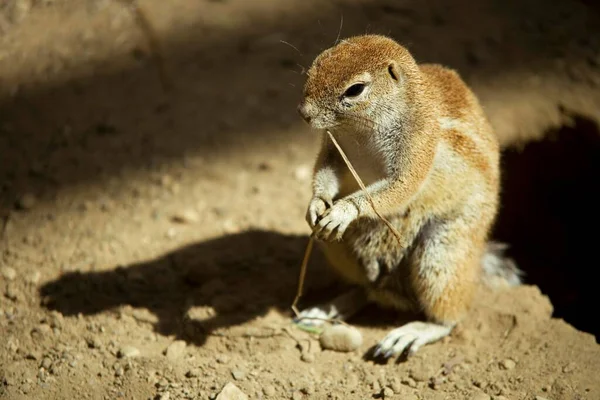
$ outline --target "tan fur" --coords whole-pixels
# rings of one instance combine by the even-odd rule
[[[314,128],[330,130],[346,153],[366,185],[377,208],[402,234],[402,242],[398,241],[376,216],[364,193],[360,190],[331,144],[325,137],[315,168],[313,187],[314,196],[307,217],[333,267],[349,281],[366,286],[372,298],[383,305],[403,308],[409,299],[433,321],[452,326],[466,313],[478,281],[489,232],[497,211],[499,188],[499,145],[477,99],[456,72],[439,65],[418,65],[406,49],[391,39],[377,34],[348,38],[317,57],[310,69],[299,111]],[[362,81],[367,88],[356,98],[343,95],[347,88]],[[341,241],[332,241],[332,226],[342,230]]]

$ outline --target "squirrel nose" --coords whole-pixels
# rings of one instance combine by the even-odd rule
[[[308,109],[305,103],[301,103],[298,107],[297,109],[301,117],[308,123],[310,123],[312,117],[309,115],[308,110]]]

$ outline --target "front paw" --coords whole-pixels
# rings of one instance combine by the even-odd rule
[[[331,201],[327,201],[320,197],[313,197],[310,202],[306,215],[306,220],[311,228],[314,229],[317,223],[323,216],[331,204]]]
[[[314,233],[317,238],[323,240],[331,240],[332,238],[336,240],[341,240],[344,233],[352,221],[358,218],[358,209],[352,202],[345,200],[340,200],[327,210],[314,229]]]

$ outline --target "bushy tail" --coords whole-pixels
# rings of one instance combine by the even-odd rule
[[[485,284],[493,288],[508,287],[519,286],[522,282],[523,271],[520,270],[512,259],[505,256],[505,251],[508,247],[507,244],[496,242],[489,242],[485,253],[482,259],[482,265],[483,271],[482,278]]]

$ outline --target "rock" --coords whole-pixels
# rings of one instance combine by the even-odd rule
[[[541,396],[537,396],[536,395],[535,400],[549,400],[546,398]]]
[[[38,284],[41,278],[41,274],[39,271],[35,271],[26,277],[26,282],[27,282],[34,285]]]
[[[383,399],[387,399],[393,397],[395,393],[394,392],[391,388],[387,387],[383,389]]]
[[[87,344],[89,348],[96,349],[98,349],[102,347],[102,343],[99,338],[95,336],[90,336],[92,337],[88,337],[85,339]]]
[[[136,348],[132,346],[123,346],[123,347],[119,349],[118,354],[117,354],[119,358],[127,358],[136,357],[140,355],[140,351]]]
[[[220,354],[216,356],[216,362],[220,364],[227,364],[229,361],[229,357],[225,354]]]
[[[52,334],[52,329],[49,324],[43,323],[35,327],[32,331],[32,337],[37,338],[41,338]]]
[[[177,340],[173,342],[164,350],[166,351],[163,352],[168,359],[173,361],[178,359],[182,357],[183,356],[185,351],[186,345],[185,341],[181,340]]]
[[[430,377],[434,376],[436,371],[430,366],[428,365],[421,365],[419,366],[415,366],[410,372],[410,377],[411,377],[417,382],[422,382],[429,381]]]
[[[47,370],[52,366],[52,360],[48,357],[44,357],[41,363],[40,367],[41,367]]]
[[[303,397],[302,393],[299,391],[294,391],[292,395],[292,400],[301,400]]]
[[[163,389],[169,386],[169,381],[167,379],[163,378],[156,382],[156,385],[159,387],[157,388]]]
[[[231,372],[232,375],[235,380],[242,380],[246,377],[246,373],[244,371],[237,369]]]
[[[314,354],[305,352],[301,356],[301,360],[307,363],[311,363],[315,361],[315,356]]]
[[[339,325],[328,326],[320,335],[320,344],[325,349],[343,352],[350,352],[355,350],[362,345],[362,336],[359,330],[353,327],[339,324]]]
[[[170,392],[166,392],[162,393],[158,396],[157,397],[158,400],[169,400],[170,398]]]
[[[165,234],[165,237],[170,239],[174,238],[177,234],[177,230],[173,228],[169,228]]]
[[[274,386],[272,385],[268,385],[263,388],[263,393],[268,397],[272,397],[276,395],[276,390]]]
[[[185,375],[188,378],[192,378],[200,376],[200,370],[198,369],[190,369],[192,370],[188,370]]]
[[[416,388],[417,385],[415,380],[413,378],[409,377],[406,378],[401,381],[401,383],[406,385],[412,388]]]
[[[506,370],[511,370],[515,368],[516,366],[516,362],[510,359],[506,359],[501,362],[501,367]]]
[[[378,393],[382,391],[382,389],[380,383],[376,380],[375,380],[371,383],[371,387],[374,392]]]
[[[236,386],[233,383],[229,382],[224,387],[218,395],[217,394],[216,400],[248,400],[248,396],[245,394]]]
[[[37,202],[37,198],[32,194],[29,193],[22,196],[17,200],[16,207],[21,210],[29,210],[33,208],[36,204]]]
[[[568,373],[572,372],[576,369],[576,365],[574,362],[570,362],[562,368],[563,373]]]
[[[15,279],[17,275],[16,271],[14,268],[8,267],[4,267],[1,269],[1,273],[3,277],[7,280],[11,281]]]
[[[403,389],[401,385],[401,381],[397,378],[393,378],[393,379],[390,384],[391,389],[397,394],[400,394],[403,390]]]
[[[172,221],[176,223],[187,224],[191,224],[196,223],[199,221],[199,217],[198,213],[194,210],[189,209],[191,210],[186,210],[176,213],[171,217]]]
[[[491,397],[485,393],[481,393],[481,392],[474,395],[469,399],[474,400],[491,400]]]
[[[18,290],[13,284],[9,284],[6,288],[5,292],[5,296],[9,299],[15,302],[19,301],[21,297],[20,293]]]
[[[224,232],[228,234],[233,234],[238,233],[242,230],[241,229],[238,223],[232,219],[228,219],[223,222],[223,228]]]

